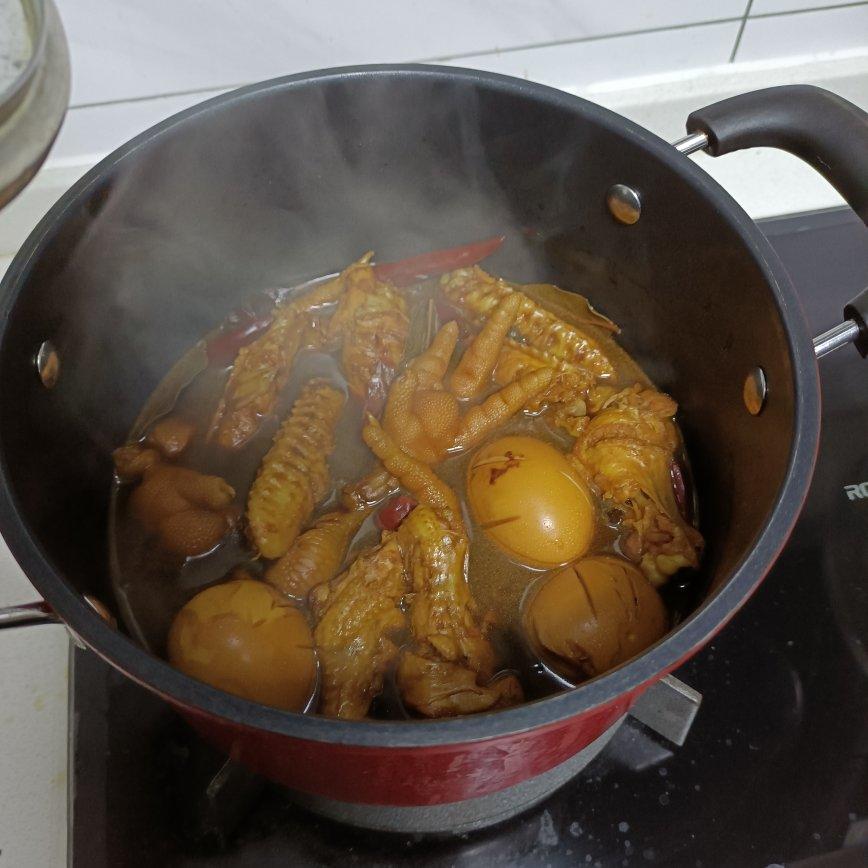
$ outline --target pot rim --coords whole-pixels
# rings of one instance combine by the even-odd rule
[[[285,90],[331,80],[378,77],[456,79],[495,90],[526,95],[557,108],[577,113],[643,147],[650,157],[662,161],[717,208],[763,272],[785,328],[794,381],[795,432],[789,455],[787,477],[753,545],[715,596],[641,656],[579,687],[508,709],[438,721],[348,721],[284,711],[236,697],[191,678],[150,653],[101,619],[50,562],[20,512],[8,484],[8,468],[0,441],[0,532],[31,582],[76,636],[117,670],[171,702],[236,724],[308,741],[371,748],[437,748],[504,737],[551,726],[637,693],[682,663],[720,630],[747,600],[776,560],[798,517],[809,488],[819,440],[820,418],[819,376],[807,323],[789,277],[763,234],[730,195],[692,161],[659,137],[612,111],[555,88],[507,76],[464,68],[416,64],[386,64],[343,67],[300,73],[250,85],[195,105],[153,126],[108,155],[66,192],[41,220],[16,255],[0,285],[0,343],[8,327],[9,317],[36,257],[49,242],[68,211],[78,207],[93,186],[118,163],[175,126],[193,121],[198,115],[221,110],[271,90]]]

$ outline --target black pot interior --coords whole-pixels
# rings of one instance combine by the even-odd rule
[[[581,292],[622,326],[622,342],[657,383],[676,398],[698,489],[702,530],[707,540],[703,582],[713,596],[752,546],[784,483],[794,432],[794,382],[783,324],[763,268],[695,174],[674,168],[685,158],[653,149],[618,119],[587,104],[515,81],[394,71],[278,83],[217,102],[148,136],[100,173],[52,222],[36,253],[6,290],[16,294],[0,349],[0,445],[13,498],[61,579],[111,603],[107,566],[107,508],[112,472],[109,452],[123,441],[146,398],[177,358],[242,299],[257,290],[336,270],[371,247],[385,261],[506,231],[509,241],[489,263],[492,270],[522,282],[548,280]],[[643,196],[643,216],[633,227],[616,223],[605,206],[606,191],[614,182],[633,185]],[[748,416],[741,399],[744,377],[759,363],[771,383],[768,403],[759,417]],[[46,338],[55,344],[63,364],[58,386],[50,392],[42,386],[33,367],[34,352]],[[48,596],[55,577],[34,577]]]

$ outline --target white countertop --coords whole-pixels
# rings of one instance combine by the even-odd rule
[[[0,631],[0,682],[3,698],[0,704],[0,829],[0,866],[12,868],[42,866],[53,868],[66,863],[67,808],[68,666],[69,637],[65,628],[57,624]],[[0,607],[38,600],[37,594],[13,559],[5,544],[0,541]],[[0,259],[0,273],[6,268]]]
[[[0,868],[66,865],[67,767],[67,685],[68,637],[63,626],[40,626],[0,632],[0,678],[4,700],[0,707]],[[728,95],[763,86],[800,81],[821,84],[868,108],[868,54],[855,54],[849,57],[772,65],[759,63],[715,68],[687,77],[671,76],[622,81],[614,88],[579,91],[582,95],[622,113],[671,141],[683,135],[684,120],[691,110]],[[734,154],[715,161],[701,154],[695,157],[753,217],[763,217],[833,206],[843,202],[831,186],[798,160],[780,152],[756,150]],[[0,214],[0,275],[10,260],[2,255],[15,250],[51,203],[102,154],[88,161],[50,160],[25,193]],[[0,606],[31,601],[37,596],[0,540]],[[108,147],[114,147],[146,125],[161,119],[157,115],[134,129],[118,128]],[[185,106],[172,104],[171,112]]]

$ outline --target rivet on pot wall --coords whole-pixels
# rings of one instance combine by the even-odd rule
[[[607,191],[606,202],[611,214],[617,221],[627,225],[635,224],[641,216],[641,200],[636,190],[623,184],[615,184]]]
[[[757,366],[746,377],[743,388],[743,400],[746,408],[750,414],[756,416],[762,411],[768,392],[768,386],[765,374],[762,368]]]
[[[55,386],[59,378],[60,368],[60,359],[58,354],[52,343],[48,339],[40,345],[36,355],[35,362],[38,374],[43,384],[46,388],[51,389]]]

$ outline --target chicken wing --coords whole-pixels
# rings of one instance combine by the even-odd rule
[[[311,591],[310,601],[317,623],[314,633],[321,669],[320,713],[347,719],[361,719],[367,714],[371,701],[382,689],[384,673],[398,655],[397,636],[406,625],[406,617],[399,606],[407,588],[400,550],[394,536],[390,536],[379,546],[360,555],[345,572],[330,584],[319,585]]]
[[[512,382],[527,372],[547,367],[551,368],[554,374],[548,387],[529,401],[524,408],[534,414],[548,406],[554,423],[573,436],[578,436],[587,421],[586,392],[594,385],[594,377],[588,370],[564,361],[555,359],[529,345],[522,345],[515,341],[507,340],[500,352],[494,374],[495,383],[502,386]]]
[[[414,642],[412,648],[404,653],[397,671],[397,683],[406,704],[424,716],[437,717],[484,710],[519,701],[523,693],[515,676],[507,675],[491,682],[495,667],[494,651],[477,621],[474,603],[466,577],[467,537],[454,531],[430,506],[422,504],[416,507],[404,520],[397,533],[412,591],[409,615]]]
[[[237,450],[246,444],[259,429],[264,418],[272,413],[279,394],[286,384],[295,357],[300,348],[320,345],[319,322],[315,312],[327,305],[335,303],[345,293],[348,275],[359,263],[355,263],[338,276],[278,305],[270,327],[253,342],[239,350],[211,425],[211,435],[216,437],[217,443],[227,449]]]
[[[420,504],[405,518],[397,532],[414,595],[410,608],[410,622],[416,642],[431,646],[443,659],[464,662],[485,679],[493,675],[493,650],[476,624],[474,613],[475,607],[465,573],[468,543],[465,536],[452,530],[429,505]]]
[[[404,352],[410,324],[406,301],[396,288],[377,279],[373,268],[369,264],[372,254],[368,253],[345,272],[345,291],[329,325],[329,338],[341,340],[341,353],[343,370],[351,391],[360,398],[372,400],[384,399]]]
[[[594,390],[590,397],[591,419],[577,439],[572,454],[578,467],[600,491],[604,499],[623,513],[622,524],[629,532],[622,544],[624,554],[638,562],[644,574],[656,586],[661,585],[681,567],[697,567],[703,538],[681,515],[673,491],[671,469],[678,441],[673,419],[677,406],[674,401],[662,393],[636,385],[616,392],[606,388]]]
[[[426,717],[436,718],[475,713],[518,704],[523,700],[523,693],[517,678],[510,674],[501,676],[480,687],[477,673],[461,664],[423,655],[412,651],[405,651],[402,655],[395,675],[404,703]]]
[[[579,365],[596,378],[612,376],[615,371],[600,342],[577,326],[561,319],[503,280],[490,275],[478,266],[452,271],[441,278],[441,287],[448,298],[476,317],[488,317],[502,300],[513,293],[518,293],[522,300],[512,328],[527,344],[557,360]]]
[[[263,419],[273,411],[278,395],[286,384],[294,357],[299,349],[304,322],[293,306],[278,309],[270,328],[255,341],[239,350],[212,423],[211,430],[220,446],[236,451],[246,444],[260,428]]]
[[[327,493],[328,477],[327,459],[334,446],[334,429],[344,402],[344,395],[324,380],[314,379],[305,386],[287,418],[275,436],[273,444],[263,460],[249,494],[247,508],[248,536],[258,552],[266,558],[278,558],[286,553],[305,522],[309,520],[314,507]]]
[[[287,552],[265,571],[265,580],[282,592],[295,598],[304,599],[312,588],[335,577],[344,561],[349,545],[365,518],[370,513],[370,509],[330,512],[321,516],[312,527],[297,537]]]

